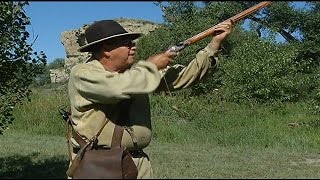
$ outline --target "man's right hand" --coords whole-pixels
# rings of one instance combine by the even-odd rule
[[[169,63],[173,61],[172,58],[173,58],[179,54],[175,52],[172,52],[168,50],[168,51],[158,54],[152,56],[147,59],[147,61],[148,61],[154,64],[158,67],[159,71],[161,69],[163,69],[169,65]]]
[[[218,50],[220,46],[222,41],[227,38],[232,31],[233,26],[233,22],[231,20],[229,21],[225,21],[220,23],[216,25],[215,32],[213,35],[213,37],[210,43],[209,42],[209,47],[214,50]]]

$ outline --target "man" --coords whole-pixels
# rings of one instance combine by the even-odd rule
[[[185,67],[181,65],[176,65],[170,66],[171,59],[175,57],[178,53],[167,51],[150,57],[145,61],[139,61],[135,63],[134,56],[136,48],[133,42],[137,38],[142,34],[136,33],[129,33],[119,24],[112,20],[104,20],[95,22],[85,30],[85,36],[88,43],[79,49],[80,52],[91,52],[92,56],[86,63],[77,65],[71,69],[68,87],[71,107],[71,118],[74,124],[72,128],[85,140],[90,139],[99,129],[107,117],[110,121],[106,125],[98,138],[99,145],[110,147],[114,128],[116,124],[128,127],[123,134],[121,145],[128,148],[132,152],[133,158],[138,170],[138,178],[152,178],[153,174],[150,162],[148,157],[142,150],[148,146],[151,140],[151,121],[149,99],[148,94],[158,90],[167,89],[163,87],[162,80],[166,80],[166,83],[171,90],[186,88],[199,80],[206,74],[208,70],[217,67],[217,61],[216,54],[222,41],[231,33],[232,22],[222,23],[217,26],[217,30],[218,34],[213,37],[211,42],[203,49],[198,52],[193,60]],[[76,141],[72,140],[74,149],[78,149]]]

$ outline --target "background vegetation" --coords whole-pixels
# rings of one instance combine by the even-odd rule
[[[306,1],[307,7],[303,9],[294,8],[291,1],[278,1],[247,19],[236,24],[234,31],[222,45],[219,55],[220,65],[218,71],[210,75],[203,81],[190,89],[174,92],[169,96],[165,94],[151,94],[153,133],[153,142],[146,150],[150,155],[157,178],[318,178],[320,174],[318,170],[320,160],[319,156],[320,102],[319,45],[320,3],[313,1]],[[48,69],[64,66],[63,59],[57,59],[47,66],[44,53],[33,53],[31,45],[26,44],[27,33],[24,26],[31,23],[23,11],[26,2],[0,2],[1,23],[0,64],[1,75],[0,106],[1,133],[5,132],[0,138],[0,158],[3,165],[0,169],[0,178],[65,178],[65,171],[68,165],[66,143],[66,126],[58,112],[59,107],[68,107],[67,84],[48,84]],[[165,22],[162,27],[139,40],[137,59],[144,59],[153,54],[166,50],[169,46],[186,39],[214,25],[253,5],[255,1],[225,2],[206,2],[201,4],[190,1],[179,1],[175,2],[158,2],[157,5],[163,10]],[[202,41],[183,50],[175,61],[181,64],[187,64],[198,50],[206,45],[211,38],[207,38]],[[283,38],[283,42],[277,41],[278,34]],[[249,28],[244,28],[244,23],[249,24]],[[16,122],[9,126],[14,118]]]
[[[221,65],[218,73],[197,86],[193,88],[196,94],[202,93],[206,94],[218,87],[224,93],[224,97],[231,101],[237,102],[241,101],[252,100],[262,102],[283,101],[298,101],[306,98],[319,103],[319,45],[319,38],[315,34],[319,34],[318,25],[320,21],[319,6],[319,2],[311,1],[307,3],[309,8],[301,9],[294,8],[292,2],[282,2],[280,1],[272,4],[253,16],[249,16],[249,31],[243,28],[244,21],[237,23],[233,33],[222,45],[222,52],[219,54]],[[232,16],[241,10],[251,6],[255,3],[249,2],[209,2],[204,5],[199,7],[193,2],[170,2],[168,3],[158,3],[165,13],[166,26],[156,30],[155,32],[141,39],[138,49],[138,59],[145,59],[152,54],[163,50],[171,45],[184,40]],[[208,38],[186,49],[182,52],[176,60],[177,63],[186,64],[190,61],[197,50],[205,46],[211,40]],[[282,42],[277,42],[277,34],[281,36],[286,41]]]
[[[1,23],[0,32],[0,70],[1,74],[0,85],[0,134],[4,131],[9,124],[13,122],[12,109],[17,103],[21,103],[25,100],[27,100],[31,92],[29,88],[37,74],[42,74],[42,68],[46,62],[46,57],[43,51],[39,53],[32,50],[32,45],[28,44],[27,41],[29,34],[26,30],[26,26],[30,24],[30,20],[24,12],[23,7],[29,4],[26,2],[0,2],[0,25]]]
[[[156,178],[317,178],[320,174],[318,170],[320,161],[319,152],[319,116],[313,114],[308,110],[309,104],[305,102],[293,102],[265,104],[251,103],[243,104],[221,101],[217,94],[194,97],[190,96],[174,96],[170,98],[162,95],[151,95],[153,135],[152,141],[149,147],[145,149],[151,159]],[[57,84],[34,89],[31,97],[31,101],[17,106],[13,113],[16,120],[5,132],[0,138],[0,158],[3,165],[0,169],[0,178],[66,178],[65,173],[68,164],[66,138],[66,128],[65,123],[57,110],[62,106],[68,106],[68,97],[66,93],[66,84]],[[178,112],[172,109],[173,104],[183,111]]]

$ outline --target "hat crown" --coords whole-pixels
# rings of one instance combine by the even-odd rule
[[[103,20],[99,21],[96,21],[85,30],[85,36],[87,43],[89,43],[93,42],[116,35],[121,34],[128,33],[120,24],[113,20]]]

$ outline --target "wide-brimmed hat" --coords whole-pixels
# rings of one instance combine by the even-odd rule
[[[85,31],[85,36],[87,43],[87,44],[79,48],[78,51],[83,52],[88,52],[92,51],[92,46],[100,42],[114,38],[122,36],[127,36],[133,40],[134,40],[141,36],[141,33],[130,33],[125,30],[119,23],[113,20],[100,20],[102,21],[97,21],[90,25]]]

